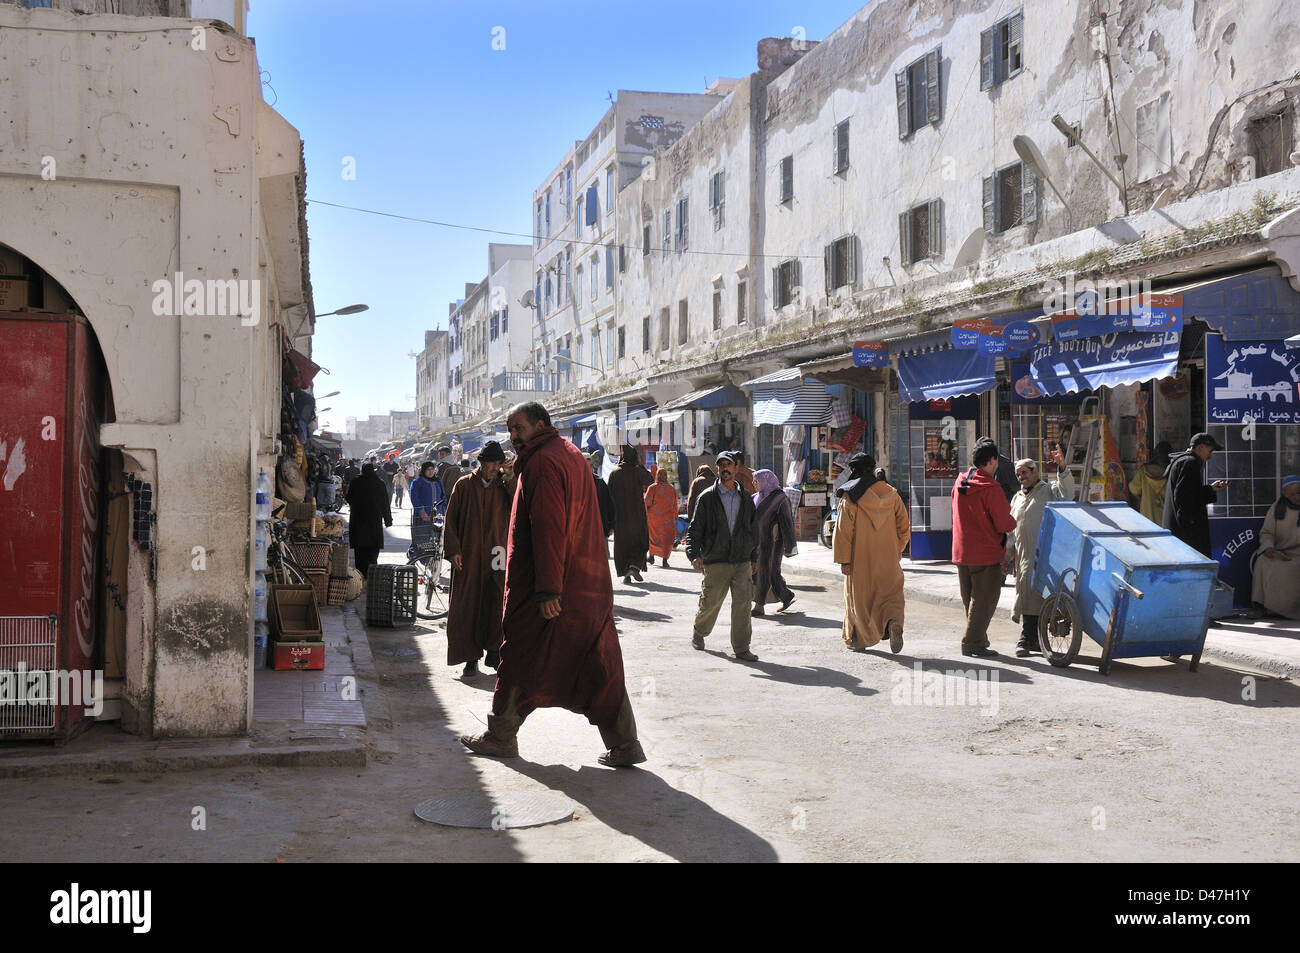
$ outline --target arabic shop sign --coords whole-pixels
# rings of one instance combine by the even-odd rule
[[[954,321],[951,334],[954,349],[977,349],[982,355],[999,356],[1016,351],[1023,351],[1039,341],[1039,331],[1031,322],[1024,320],[1015,320],[1002,325],[995,325],[992,319],[961,319]]]
[[[860,341],[854,343],[852,347],[853,362],[855,366],[869,368],[886,366],[888,362],[888,346],[885,342],[877,341]]]
[[[1125,298],[1099,295],[1093,292],[1082,294],[1073,309],[1052,315],[1053,338],[1060,342],[1132,331],[1149,332],[1182,331],[1182,296],[1145,293]]]
[[[1300,351],[1289,350],[1283,341],[1225,341],[1220,335],[1210,334],[1206,336],[1206,380],[1207,420],[1213,423],[1242,423],[1247,418],[1259,424],[1300,424]]]

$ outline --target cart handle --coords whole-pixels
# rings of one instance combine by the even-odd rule
[[[1116,580],[1116,583],[1119,588],[1127,590],[1133,594],[1140,600],[1144,598],[1144,593],[1133,586],[1117,573],[1112,573],[1112,577]]]

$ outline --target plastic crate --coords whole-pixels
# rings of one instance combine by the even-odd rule
[[[376,564],[367,568],[365,624],[393,627],[412,624],[415,619],[415,610],[418,591],[418,569],[414,566],[382,565]]]
[[[332,544],[329,540],[308,540],[304,541],[291,541],[289,545],[298,563],[304,570],[327,569],[329,565],[330,555]]]
[[[306,572],[312,584],[316,601],[318,606],[327,604],[329,585],[329,574],[327,570],[321,569],[310,569]]]

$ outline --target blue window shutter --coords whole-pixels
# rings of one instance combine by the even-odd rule
[[[598,187],[594,185],[587,190],[586,205],[586,225],[592,226],[596,224],[598,220]]]

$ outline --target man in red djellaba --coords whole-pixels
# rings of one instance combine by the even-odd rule
[[[582,714],[598,728],[606,750],[598,761],[609,766],[630,766],[645,761],[624,679],[622,658],[613,616],[613,591],[596,492],[588,462],[574,445],[558,435],[544,406],[532,401],[512,408],[506,423],[518,455],[516,469],[518,483],[513,502],[507,548],[503,634],[497,682],[487,731],[460,739],[472,752],[499,757],[518,756],[517,732],[525,718],[538,707],[561,707]]]

